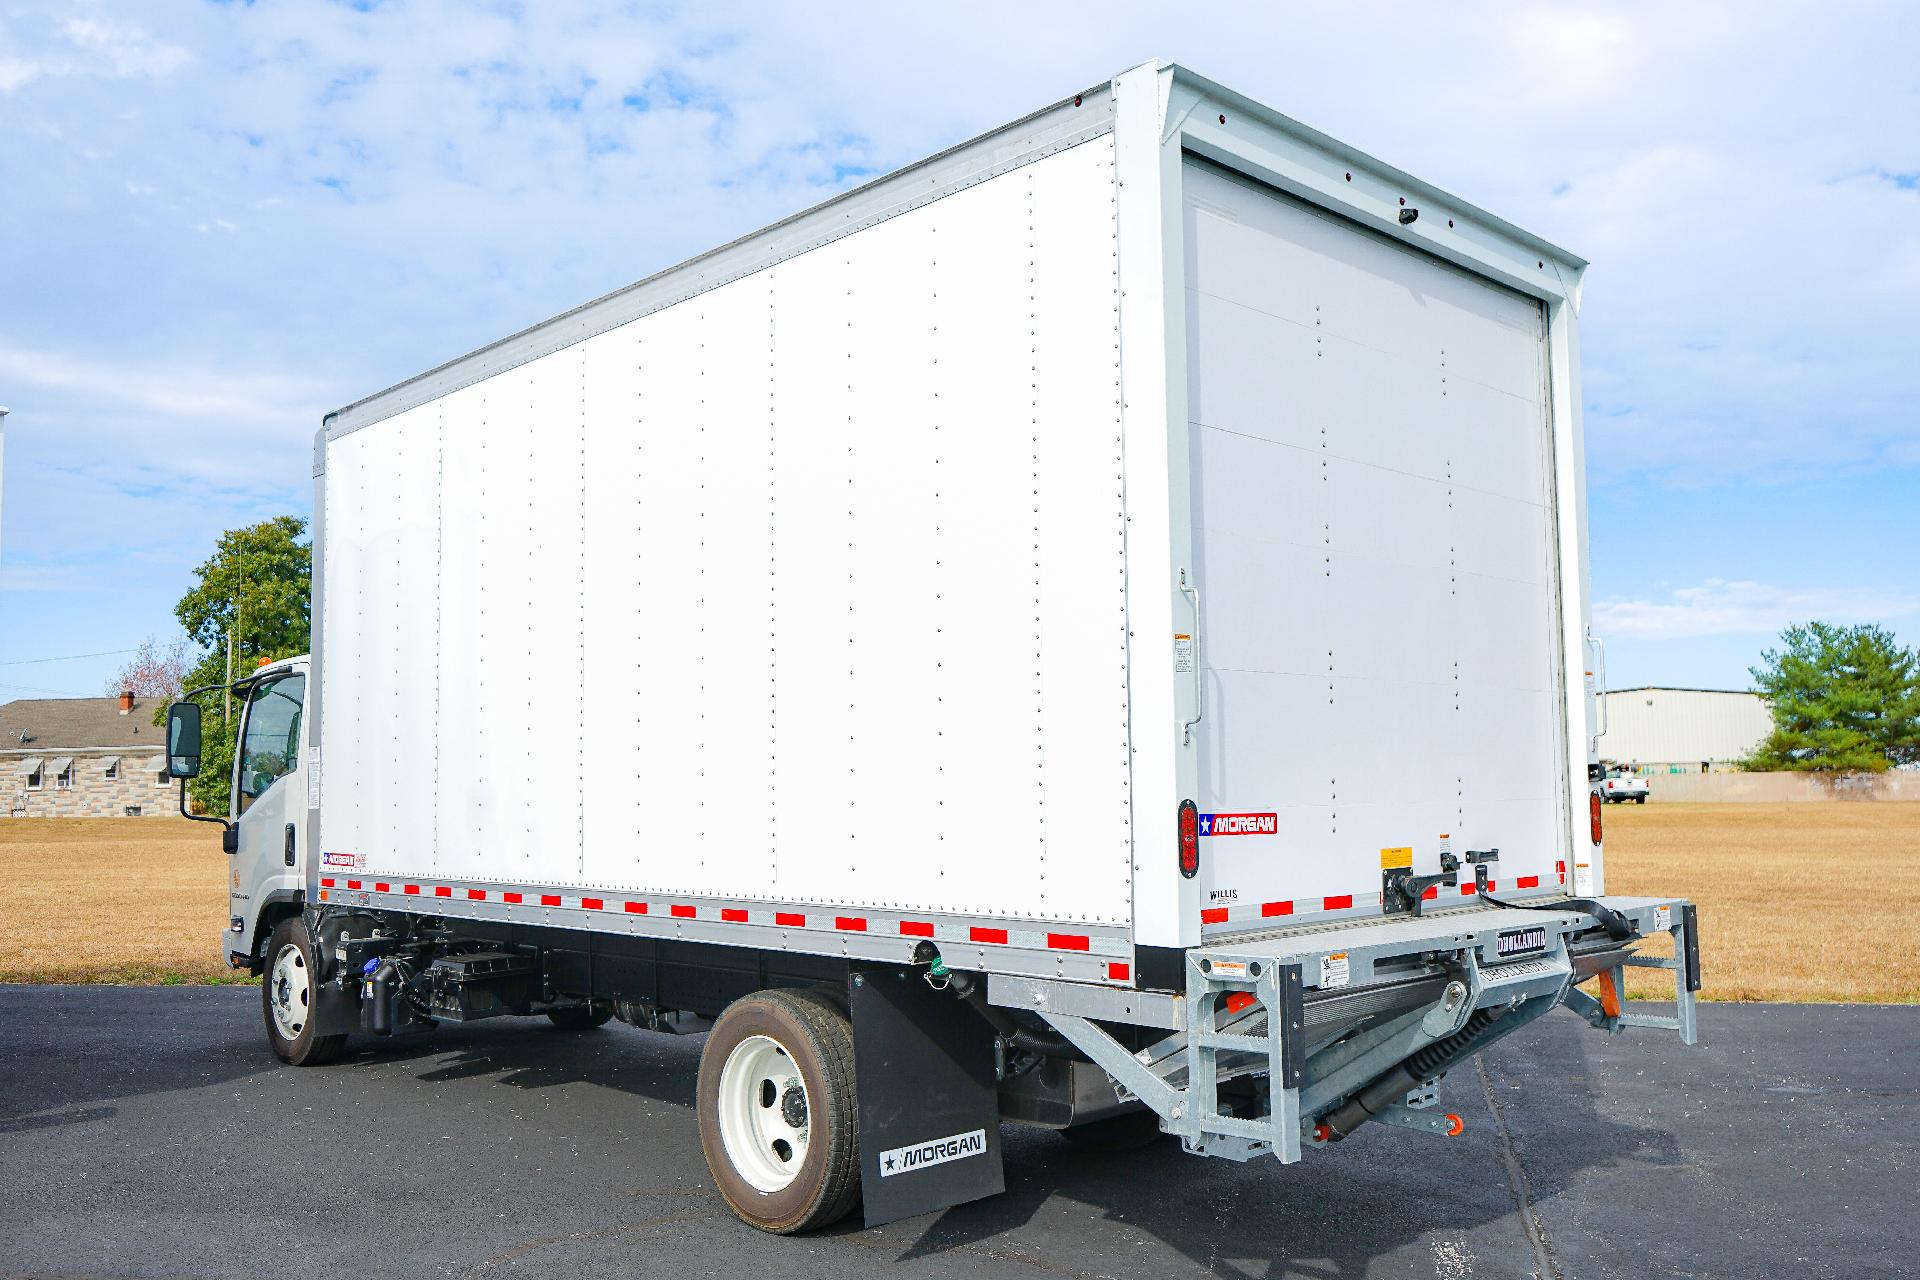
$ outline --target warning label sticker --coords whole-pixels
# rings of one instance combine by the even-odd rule
[[[986,1150],[986,1135],[983,1128],[968,1132],[883,1151],[879,1154],[879,1167],[882,1178],[905,1173],[956,1160],[984,1154]]]
[[[1221,813],[1216,814],[1200,814],[1199,819],[1199,836],[1277,835],[1277,813]]]
[[[1175,658],[1175,674],[1192,674],[1195,668],[1195,644],[1191,635],[1177,632],[1174,636]]]
[[[1319,963],[1319,984],[1320,988],[1343,987],[1350,985],[1350,966],[1348,953],[1340,952],[1322,956]]]

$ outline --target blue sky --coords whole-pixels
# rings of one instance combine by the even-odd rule
[[[11,407],[0,515],[0,697],[97,693],[122,659],[108,652],[174,633],[171,608],[221,529],[309,506],[309,439],[325,411],[1158,55],[1180,60],[1592,258],[1582,313],[1597,626],[1609,641],[1611,682],[1738,687],[1769,636],[1790,620],[1879,621],[1920,642],[1920,20],[1912,4],[1378,5],[831,6],[362,3],[0,3],[0,403]]]

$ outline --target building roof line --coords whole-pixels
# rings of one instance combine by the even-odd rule
[[[1726,694],[1760,697],[1766,696],[1757,690],[1724,689],[1674,686],[1636,686],[1618,689],[1610,689],[1602,692],[1609,694],[1641,692],[1692,692]]]

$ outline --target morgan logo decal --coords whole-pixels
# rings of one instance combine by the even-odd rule
[[[345,852],[330,852],[323,852],[323,865],[337,867],[354,868],[363,864],[357,855]]]
[[[1199,819],[1199,833],[1201,837],[1247,835],[1277,835],[1277,813],[1220,813],[1216,814],[1200,814]]]
[[[882,1151],[878,1157],[881,1177],[888,1177],[956,1160],[985,1154],[986,1136],[984,1128],[969,1132],[953,1135],[918,1144]]]

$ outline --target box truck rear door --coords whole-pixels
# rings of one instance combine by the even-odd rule
[[[1557,891],[1571,823],[1568,813],[1543,315],[1538,302],[1200,160],[1185,164],[1191,458],[1204,715],[1199,730],[1205,924],[1222,931],[1322,912],[1377,914],[1382,866],[1411,861],[1419,874],[1438,870],[1439,852],[1500,851],[1488,873],[1503,896]]]

